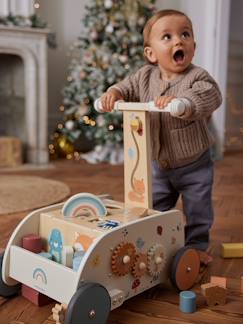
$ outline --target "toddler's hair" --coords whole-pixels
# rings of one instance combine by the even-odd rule
[[[189,17],[184,13],[180,11],[172,9],[167,9],[165,10],[161,10],[154,14],[146,23],[143,30],[144,47],[149,46],[149,39],[152,27],[159,19],[166,16],[170,16],[177,15],[186,17],[186,18],[189,22],[191,26],[192,32],[193,32],[192,22],[191,21]]]

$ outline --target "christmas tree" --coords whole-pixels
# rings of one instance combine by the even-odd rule
[[[69,158],[80,156],[77,143],[84,138],[96,144],[93,150],[87,154],[80,155],[91,163],[106,161],[114,164],[122,162],[122,145],[123,141],[122,114],[118,112],[103,114],[97,113],[93,107],[94,101],[98,98],[113,84],[125,78],[128,74],[133,72],[144,64],[142,31],[146,21],[154,12],[154,0],[91,0],[86,7],[86,12],[83,23],[85,29],[73,47],[67,82],[63,92],[63,103],[60,108],[63,113],[63,122],[59,123],[55,133],[53,143],[50,147],[50,153],[63,155]]]

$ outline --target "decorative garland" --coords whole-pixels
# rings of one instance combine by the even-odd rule
[[[32,15],[28,17],[23,16],[19,15],[12,15],[11,13],[7,16],[0,16],[0,26],[20,27],[23,28],[45,28],[47,27],[47,23],[42,20],[39,15],[35,14]],[[47,42],[49,47],[52,48],[56,48],[57,46],[56,41],[56,37],[55,33],[49,33],[47,37]]]
[[[19,15],[12,15],[11,13],[7,16],[0,16],[0,25],[9,26],[27,27],[32,28],[45,28],[47,27],[47,23],[43,21],[42,20],[37,14],[34,14],[28,17],[26,17]]]

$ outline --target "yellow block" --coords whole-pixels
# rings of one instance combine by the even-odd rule
[[[19,165],[23,164],[22,163],[22,144],[19,138],[14,137],[0,136],[0,166],[3,167],[11,167]]]
[[[223,258],[238,258],[243,257],[243,243],[223,243],[222,245],[221,254]]]

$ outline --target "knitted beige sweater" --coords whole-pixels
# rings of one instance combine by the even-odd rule
[[[170,113],[151,113],[151,134],[152,158],[158,161],[162,168],[174,168],[186,165],[198,159],[213,143],[213,138],[209,131],[207,122],[214,110],[220,106],[222,99],[220,91],[216,83],[210,75],[203,69],[192,64],[181,74],[175,79],[170,82],[161,79],[158,66],[147,64],[135,73],[129,76],[122,81],[112,86],[120,91],[125,101],[140,102],[148,102],[154,100],[156,96],[167,95],[173,95],[179,98],[187,98],[191,103],[191,108],[180,118],[171,116]]]

